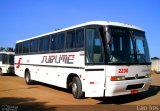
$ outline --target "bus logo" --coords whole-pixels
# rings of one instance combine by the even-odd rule
[[[19,58],[18,63],[19,64],[15,67],[18,68],[20,67],[20,65],[22,58]]]
[[[138,74],[136,74],[135,77],[135,79],[138,79]]]

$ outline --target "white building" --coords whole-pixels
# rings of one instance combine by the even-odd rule
[[[157,72],[155,73],[160,73],[160,59],[153,59],[155,60],[151,60],[152,64],[151,66],[151,70]]]

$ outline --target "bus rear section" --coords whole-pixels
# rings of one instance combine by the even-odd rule
[[[6,73],[14,73],[14,52],[0,52],[0,75],[2,75]]]

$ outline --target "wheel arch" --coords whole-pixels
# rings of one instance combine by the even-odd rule
[[[74,77],[80,77],[75,73],[70,73],[67,78],[67,84],[66,82],[67,87],[66,85],[67,89],[71,87],[72,84],[71,84]]]

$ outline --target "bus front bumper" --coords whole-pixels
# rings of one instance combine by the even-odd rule
[[[151,78],[147,78],[143,79],[132,80],[120,81],[112,82],[110,81],[111,82],[107,83],[105,90],[105,96],[108,97],[117,96],[122,95],[133,94],[141,92],[146,91],[148,90],[151,84]]]

